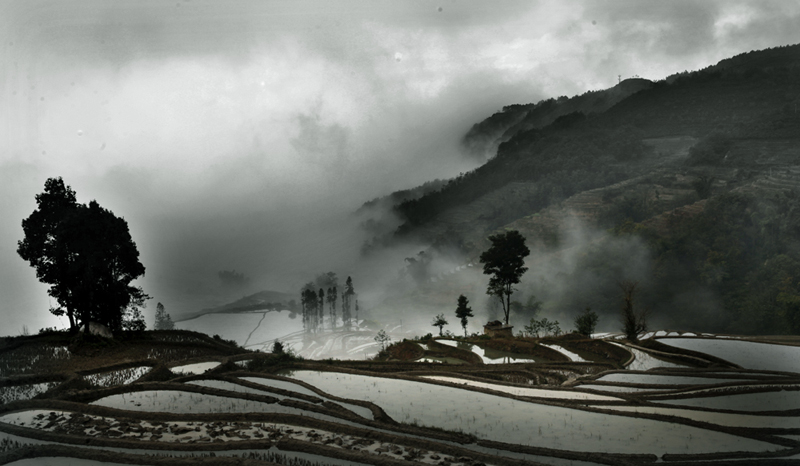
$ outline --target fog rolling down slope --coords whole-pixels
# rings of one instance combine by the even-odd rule
[[[487,277],[474,272],[479,266],[476,259],[488,246],[487,236],[514,228],[525,236],[533,252],[525,263],[530,267],[513,299],[542,301],[540,314],[568,323],[587,306],[602,314],[599,327],[615,329],[620,299],[620,280],[634,280],[640,284],[636,304],[651,309],[652,324],[662,328],[747,333],[800,332],[800,225],[794,212],[800,207],[796,191],[800,187],[800,45],[786,46],[738,55],[697,72],[681,73],[650,83],[640,79],[616,86],[632,92],[614,93],[614,89],[531,104],[509,105],[467,131],[462,144],[479,152],[498,148],[483,166],[445,182],[433,183],[367,203],[362,209],[375,236],[364,246],[367,252],[409,243],[429,245],[406,278],[416,293],[396,293],[397,297],[375,307],[387,317],[411,308],[439,308],[452,313],[458,293],[466,293],[484,318],[497,314],[484,302]],[[477,265],[452,275],[440,275],[470,263]],[[517,325],[527,322],[531,315],[517,315]],[[390,205],[394,218],[377,206]]]

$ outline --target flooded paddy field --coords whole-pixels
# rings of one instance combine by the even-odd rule
[[[462,466],[539,464],[584,466],[624,464],[641,465],[678,459],[704,465],[727,461],[745,464],[754,458],[783,465],[800,455],[800,374],[759,367],[760,372],[732,368],[706,369],[674,364],[615,339],[625,352],[606,352],[611,343],[548,340],[541,345],[559,356],[543,360],[515,352],[517,363],[487,363],[489,348],[478,354],[482,344],[436,340],[442,346],[460,349],[479,357],[459,364],[394,360],[318,360],[250,351],[231,343],[188,332],[158,332],[144,344],[118,342],[110,352],[124,353],[127,364],[112,363],[105,353],[90,356],[51,341],[41,344],[43,359],[34,358],[36,345],[29,345],[24,354],[32,355],[0,380],[0,464],[147,464],[233,464],[246,459],[254,464],[338,465],[353,464],[387,465],[418,464]],[[498,348],[515,348],[515,342],[490,342]],[[323,348],[329,343],[308,341],[305,348]],[[437,343],[419,342],[423,351],[437,348]],[[600,348],[598,363],[587,349]],[[725,343],[752,343],[738,339],[724,339]],[[524,340],[525,351],[537,343]],[[170,354],[164,361],[152,354]],[[62,361],[55,371],[52,360]],[[786,349],[772,348],[777,355]]]
[[[794,346],[736,339],[702,338],[664,338],[659,341],[667,345],[708,354],[723,359],[746,369],[800,373],[800,346]]]
[[[345,396],[372,402],[380,406],[393,418],[401,421],[449,430],[459,430],[488,440],[532,446],[566,449],[569,442],[574,450],[612,453],[644,453],[656,451],[663,453],[703,453],[746,450],[759,451],[774,449],[766,443],[690,427],[630,417],[622,418],[560,406],[525,402],[491,394],[406,380],[328,372],[308,371],[294,371],[286,375],[318,387],[324,387],[336,396]],[[466,412],[461,406],[475,407]]]
[[[485,349],[477,345],[450,340],[445,340],[435,340],[440,344],[449,346],[471,352],[480,357],[484,364],[497,364],[520,363],[533,363],[537,361],[532,358],[509,352],[491,349]]]
[[[114,370],[95,374],[84,375],[83,379],[95,386],[102,387],[109,387],[119,385],[123,385],[131,383],[143,376],[152,368],[148,366],[140,366],[123,369]]]

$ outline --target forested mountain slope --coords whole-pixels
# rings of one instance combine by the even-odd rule
[[[579,192],[610,185],[639,175],[670,162],[681,170],[696,165],[722,165],[759,170],[765,159],[774,156],[768,146],[783,140],[793,141],[800,136],[800,116],[796,108],[800,100],[800,46],[780,48],[783,66],[778,66],[773,58],[766,69],[758,67],[766,60],[760,54],[774,55],[773,51],[749,53],[705,70],[658,82],[623,99],[605,112],[587,114],[576,112],[560,116],[544,127],[520,130],[500,145],[495,156],[482,166],[450,181],[443,187],[418,198],[406,200],[395,207],[406,222],[395,232],[400,236],[421,232],[424,236],[439,233],[442,228],[430,227],[449,215],[450,210],[469,205],[513,183],[535,184],[504,207],[490,201],[492,208],[479,213],[477,217],[490,218],[485,227],[486,232],[563,200]],[[671,147],[655,148],[647,140],[684,137],[702,138],[712,133],[726,134],[731,156],[723,160],[688,160],[676,163],[675,152]],[[483,123],[496,120],[496,114]],[[475,138],[476,126],[470,132]]]
[[[613,309],[617,300],[616,280],[631,278],[641,282],[641,304],[670,315],[672,322],[718,330],[757,332],[800,332],[800,219],[800,121],[800,44],[739,55],[697,72],[681,73],[654,83],[639,83],[638,88],[604,109],[597,103],[600,93],[509,107],[470,128],[464,143],[483,148],[501,140],[493,157],[480,167],[449,181],[440,188],[393,206],[402,223],[393,233],[375,239],[377,245],[412,239],[434,245],[433,251],[459,252],[465,261],[474,260],[486,246],[487,235],[512,228],[521,231],[539,252],[527,277],[549,269],[546,262],[562,260],[574,245],[569,238],[579,229],[591,231],[591,248],[584,244],[576,263],[585,270],[562,269],[559,284],[573,292],[557,294],[536,284],[523,287],[522,293],[535,294],[557,315],[570,315],[588,304]],[[633,241],[643,249],[641,265],[633,274],[625,250],[608,246]],[[552,276],[540,276],[536,279],[553,287]],[[586,269],[596,272],[587,287]]]
[[[638,78],[630,78],[609,89],[598,91],[592,91],[570,98],[564,96],[543,100],[535,104],[510,105],[481,122],[477,123],[466,133],[461,142],[465,150],[482,157],[492,157],[500,143],[507,141],[518,133],[547,126],[560,116],[575,112],[587,114],[604,112],[623,99],[639,91],[652,87],[653,83],[649,80]]]

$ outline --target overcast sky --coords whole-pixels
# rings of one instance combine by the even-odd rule
[[[796,1],[396,1],[279,1],[7,0],[0,2],[0,317],[4,334],[17,334],[24,323],[33,331],[59,322],[48,317],[46,288],[36,282],[34,271],[16,255],[16,243],[22,236],[20,221],[32,212],[47,177],[60,176],[76,190],[80,203],[94,199],[128,221],[148,272],[142,283],[156,301],[166,300],[169,290],[192,293],[218,270],[235,268],[249,274],[264,288],[291,290],[307,274],[337,266],[356,249],[343,233],[327,242],[306,234],[319,218],[330,224],[368,199],[438,177],[448,177],[475,166],[458,152],[457,140],[471,125],[508,104],[533,102],[553,96],[572,95],[615,85],[618,75],[660,79],[676,72],[701,68],[741,52],[800,42],[800,4]]]

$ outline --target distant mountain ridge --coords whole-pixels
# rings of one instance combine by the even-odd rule
[[[181,316],[176,322],[190,320],[207,314],[226,313],[251,312],[265,310],[281,310],[290,308],[290,301],[295,298],[292,294],[267,290],[263,290],[241,298],[228,304],[212,308],[206,308],[199,311]]]
[[[669,81],[627,80],[608,90],[588,93],[571,98],[550,99],[534,104],[512,105],[476,124],[465,135],[462,142],[478,152],[498,145],[494,156],[479,168],[450,180],[440,188],[395,204],[395,211],[406,221],[395,231],[395,238],[420,234],[423,239],[434,243],[446,229],[458,231],[473,227],[467,225],[431,228],[425,225],[437,222],[448,210],[476,202],[480,198],[514,183],[537,184],[536,193],[529,190],[513,213],[495,203],[496,213],[489,210],[476,214],[485,218],[498,217],[497,221],[487,223],[482,235],[516,218],[532,214],[551,203],[568,197],[584,189],[593,189],[645,173],[661,162],[659,157],[645,157],[647,150],[641,143],[646,139],[680,137],[701,138],[713,132],[730,133],[736,141],[800,138],[800,126],[797,119],[800,100],[800,44],[738,55],[700,71],[670,76]],[[555,175],[558,182],[547,183]]]
[[[552,123],[559,117],[575,112],[587,114],[604,112],[623,99],[637,92],[652,87],[652,81],[640,78],[630,78],[609,89],[588,92],[571,98],[565,96],[543,100],[535,104],[517,104],[504,107],[501,111],[474,125],[463,137],[461,143],[466,150],[479,156],[490,157],[494,155],[499,145],[507,141],[518,133],[534,129],[542,128]]]

